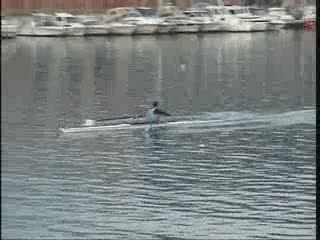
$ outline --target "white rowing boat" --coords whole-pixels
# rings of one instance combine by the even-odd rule
[[[123,123],[110,125],[111,124],[105,125],[83,126],[67,128],[58,128],[58,132],[62,134],[75,133],[80,133],[102,131],[118,130],[137,129],[153,128],[164,127],[174,126],[181,125],[188,125],[199,124],[208,122],[208,120],[198,120],[194,121],[190,120],[186,120],[182,121],[172,121],[162,122],[155,124],[146,123],[142,122],[127,123]]]

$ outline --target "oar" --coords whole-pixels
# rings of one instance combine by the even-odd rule
[[[107,121],[120,120],[127,119],[140,118],[145,116],[143,115],[128,115],[130,116],[117,117],[107,118],[103,118],[95,120],[89,119],[84,120],[84,124],[82,125],[87,126],[91,126],[95,124],[97,122]]]
[[[105,121],[120,120],[134,118],[140,118],[145,116],[141,114],[142,115],[132,115],[120,117],[105,118],[94,120],[97,121]]]

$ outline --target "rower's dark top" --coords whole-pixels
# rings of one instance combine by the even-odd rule
[[[167,116],[172,116],[170,114],[164,111],[159,109],[160,108],[155,108],[153,112],[155,114]]]
[[[157,101],[156,101],[151,105],[153,105],[152,109],[148,110],[146,116],[146,120],[151,123],[155,123],[160,121],[160,115],[169,116],[170,116],[170,114],[158,108],[158,104],[159,105]]]

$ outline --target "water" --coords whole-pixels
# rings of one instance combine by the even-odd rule
[[[2,42],[2,239],[252,239],[315,239],[315,32],[283,31],[278,33],[187,35],[152,37],[77,38],[61,39],[19,38]],[[148,131],[142,128],[73,135],[55,136],[59,120],[72,127],[80,124],[84,119],[143,113],[154,99],[160,100],[162,108],[178,117],[187,116],[206,122],[159,128]]]

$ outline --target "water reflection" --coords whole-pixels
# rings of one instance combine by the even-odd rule
[[[43,239],[96,238],[162,239],[166,238],[215,239],[307,239],[314,239],[315,227],[315,116],[314,105],[315,67],[314,34],[309,32],[284,31],[279,33],[244,34],[184,35],[154,37],[144,36],[134,37],[54,39],[22,38],[2,43],[2,158],[3,236],[7,238],[39,238]],[[67,124],[76,125],[84,119],[143,112],[155,98],[161,101],[162,107],[178,117],[182,115],[198,116],[209,121],[204,124],[192,124],[173,127],[157,128],[147,131],[143,128],[57,138],[54,133],[59,119],[63,119]]]

